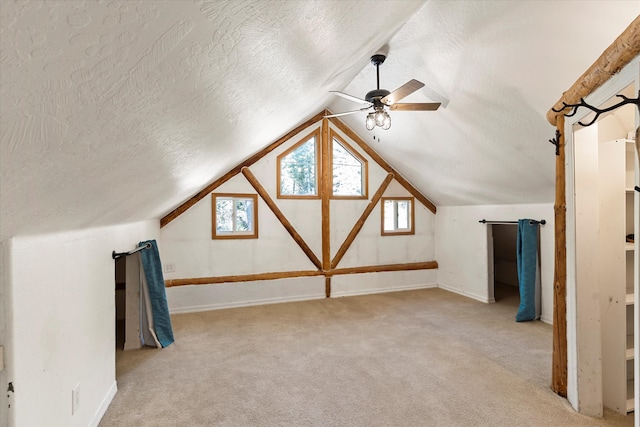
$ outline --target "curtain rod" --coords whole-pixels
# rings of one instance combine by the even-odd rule
[[[115,259],[122,256],[126,256],[131,255],[144,249],[148,249],[152,247],[150,243],[146,243],[144,246],[140,246],[133,250],[129,252],[125,252],[117,253],[116,254],[115,249],[112,253],[112,258]]]
[[[518,224],[518,221],[488,221],[485,219],[483,219],[478,222],[485,224]],[[530,224],[533,223],[538,223],[543,225],[546,224],[546,220],[543,219],[539,221],[535,220],[529,220]]]

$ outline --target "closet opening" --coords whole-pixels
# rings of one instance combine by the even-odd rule
[[[490,269],[489,280],[489,295],[493,294],[493,299],[497,303],[518,307],[520,300],[517,268],[516,245],[518,225],[517,224],[495,224],[488,226],[490,246],[489,255],[489,265]]]
[[[117,351],[138,349],[142,347],[141,335],[140,296],[140,254],[136,253],[126,256],[115,257],[115,348]]]
[[[125,257],[120,257],[115,259],[115,341],[116,349],[120,350],[124,349],[125,335],[126,297],[126,261]]]

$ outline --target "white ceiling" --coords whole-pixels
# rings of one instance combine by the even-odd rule
[[[361,97],[375,86],[375,70],[368,58],[383,47],[389,56],[380,69],[382,87],[392,90],[414,77],[428,86],[406,98],[405,102],[449,101],[446,107],[434,112],[392,112],[392,129],[369,132],[364,129],[364,113],[342,118],[437,205],[552,202],[554,178],[553,129],[545,120],[546,111],[640,12],[638,1],[426,1],[211,1],[193,0],[143,1],[0,1],[0,238],[85,228],[161,217],[242,160],[323,109],[339,112],[359,107],[328,92],[336,89]]]

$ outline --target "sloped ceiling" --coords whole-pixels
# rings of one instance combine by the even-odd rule
[[[428,86],[405,101],[447,100],[447,106],[436,112],[394,112],[390,131],[365,131],[363,115],[345,116],[343,120],[438,205],[552,202],[554,171],[553,146],[547,142],[554,132],[543,116],[551,105],[640,12],[640,2],[444,1],[176,1],[0,1],[0,238],[85,228],[161,217],[228,169],[326,107],[335,112],[355,109],[348,101],[330,95],[328,90],[340,90],[361,97],[375,85],[375,71],[368,58],[382,47],[389,55],[380,70],[382,87],[392,90],[414,77]]]

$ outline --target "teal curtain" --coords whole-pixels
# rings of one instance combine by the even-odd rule
[[[517,265],[520,296],[520,305],[516,317],[516,321],[518,322],[535,320],[538,316],[537,304],[540,302],[536,300],[538,288],[538,234],[539,224],[537,221],[528,219],[520,219],[518,222],[518,229],[516,249],[517,253]]]
[[[145,249],[140,252],[142,264],[148,287],[153,318],[153,323],[156,336],[158,341],[163,348],[168,346],[174,342],[173,334],[166,296],[164,280],[162,272],[162,266],[157,245],[155,240],[148,240],[150,241],[140,242],[138,246],[142,246],[148,244],[152,245],[149,249]]]

